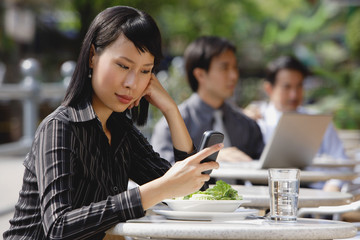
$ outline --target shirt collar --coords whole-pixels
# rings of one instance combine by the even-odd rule
[[[197,108],[201,109],[203,113],[213,115],[213,113],[216,109],[215,109],[203,101],[197,93],[193,93],[190,98],[190,101],[192,105],[196,108]],[[219,108],[217,109],[221,110],[225,111],[225,105],[227,104],[224,104]]]
[[[202,109],[205,112],[212,112],[213,110],[213,108],[204,102],[197,93],[193,93],[190,99],[191,102],[194,107]]]
[[[197,112],[201,112],[202,113],[198,115],[199,121],[200,121],[205,124],[208,122],[212,122],[213,120],[214,113],[217,109],[215,109],[203,101],[197,93],[193,93],[190,98],[190,103],[194,108]],[[226,108],[229,107],[225,103],[218,109],[224,111],[223,112],[224,117],[225,116],[228,109]]]
[[[264,112],[265,117],[267,117],[269,119],[274,119],[275,122],[279,122],[278,121],[284,112],[278,110],[272,102],[269,102],[266,108],[261,112]],[[298,106],[296,110],[291,112],[300,113],[306,113],[306,111],[302,106]]]
[[[89,101],[86,101],[82,102],[73,107],[69,107],[69,117],[70,121],[75,122],[84,122],[92,120],[96,118],[98,118],[97,117],[90,102]]]

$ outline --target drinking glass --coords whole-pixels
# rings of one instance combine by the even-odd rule
[[[268,170],[268,180],[270,199],[270,219],[276,221],[295,222],[297,217],[298,201],[299,188],[300,178],[300,169],[278,169],[272,168]]]

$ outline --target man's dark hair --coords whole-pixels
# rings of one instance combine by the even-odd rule
[[[279,71],[284,69],[293,70],[300,72],[303,76],[304,78],[308,76],[310,73],[306,66],[299,61],[298,59],[293,56],[282,56],[278,58],[269,63],[267,67],[267,72],[265,80],[271,83],[271,85],[275,85],[276,77]]]
[[[185,68],[187,76],[188,81],[192,90],[196,92],[198,88],[198,81],[194,75],[193,72],[195,68],[200,68],[208,71],[211,62],[214,57],[218,56],[226,50],[230,50],[236,53],[236,47],[229,41],[227,39],[215,36],[203,36],[198,38],[189,45],[186,49],[184,55]]]

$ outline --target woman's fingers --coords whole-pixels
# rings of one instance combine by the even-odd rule
[[[154,80],[154,76],[156,80],[155,74],[152,74],[152,76],[149,82],[147,87],[146,87],[144,91],[141,95],[141,96],[136,99],[133,103],[128,106],[128,109],[133,109],[131,108],[139,106],[141,100],[144,96],[146,99],[146,96],[151,92],[150,88],[151,90],[151,85]],[[147,100],[149,100],[148,97]]]
[[[139,105],[142,98],[143,97],[145,96],[145,91],[144,94],[133,102],[133,103],[129,105],[128,109],[132,109],[134,107],[140,106]]]
[[[216,144],[210,147],[206,148],[199,152],[185,159],[186,160],[176,162],[163,177],[165,183],[170,185],[169,189],[170,193],[168,194],[172,197],[180,196],[184,196],[193,192],[200,189],[210,178],[210,174],[203,174],[204,171],[215,169],[219,167],[219,164],[215,161],[201,163],[202,160],[219,150],[223,147],[223,143],[219,144]]]
[[[189,158],[188,163],[190,164],[194,164],[199,166],[198,170],[201,172],[207,171],[209,170],[216,169],[220,166],[219,165],[216,161],[203,162],[202,164],[201,161],[203,160],[207,157],[223,148],[223,143],[219,143],[221,144],[216,144],[212,146],[206,148],[195,154]],[[208,181],[209,179],[209,175],[207,174],[202,174],[206,179],[204,177],[204,181]]]
[[[194,162],[199,162],[207,157],[223,148],[223,143],[218,143],[220,144],[215,144],[200,151],[192,156],[191,156],[189,161]]]
[[[128,107],[128,109],[132,109],[134,107],[134,103],[131,103]]]
[[[199,170],[201,171],[202,175],[208,176],[208,179],[205,181],[208,181],[210,177],[209,174],[203,173],[210,170],[217,169],[219,167],[219,163],[215,161],[208,161],[210,162],[205,162],[198,164],[200,165]]]
[[[140,101],[143,96],[140,97],[140,98],[135,101],[134,106],[138,106],[140,102]]]

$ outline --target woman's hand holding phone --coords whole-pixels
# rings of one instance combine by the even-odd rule
[[[167,192],[164,198],[181,197],[187,195],[196,191],[200,189],[210,178],[210,176],[202,173],[209,170],[218,168],[219,166],[218,162],[213,161],[205,163],[200,162],[207,157],[218,151],[224,146],[221,142],[220,144],[216,144],[206,148],[191,156],[181,161],[176,162],[165,174],[165,175],[158,180],[166,186],[161,189],[166,189]]]
[[[224,139],[224,135],[220,132],[219,132],[211,130],[209,131],[207,131],[203,134],[200,146],[200,151],[215,144],[217,144],[222,143]],[[216,159],[218,155],[219,152],[218,151],[214,153],[202,160],[201,163],[206,162],[212,161],[216,161]],[[204,174],[210,174],[212,170],[208,170],[204,172],[202,173]]]

